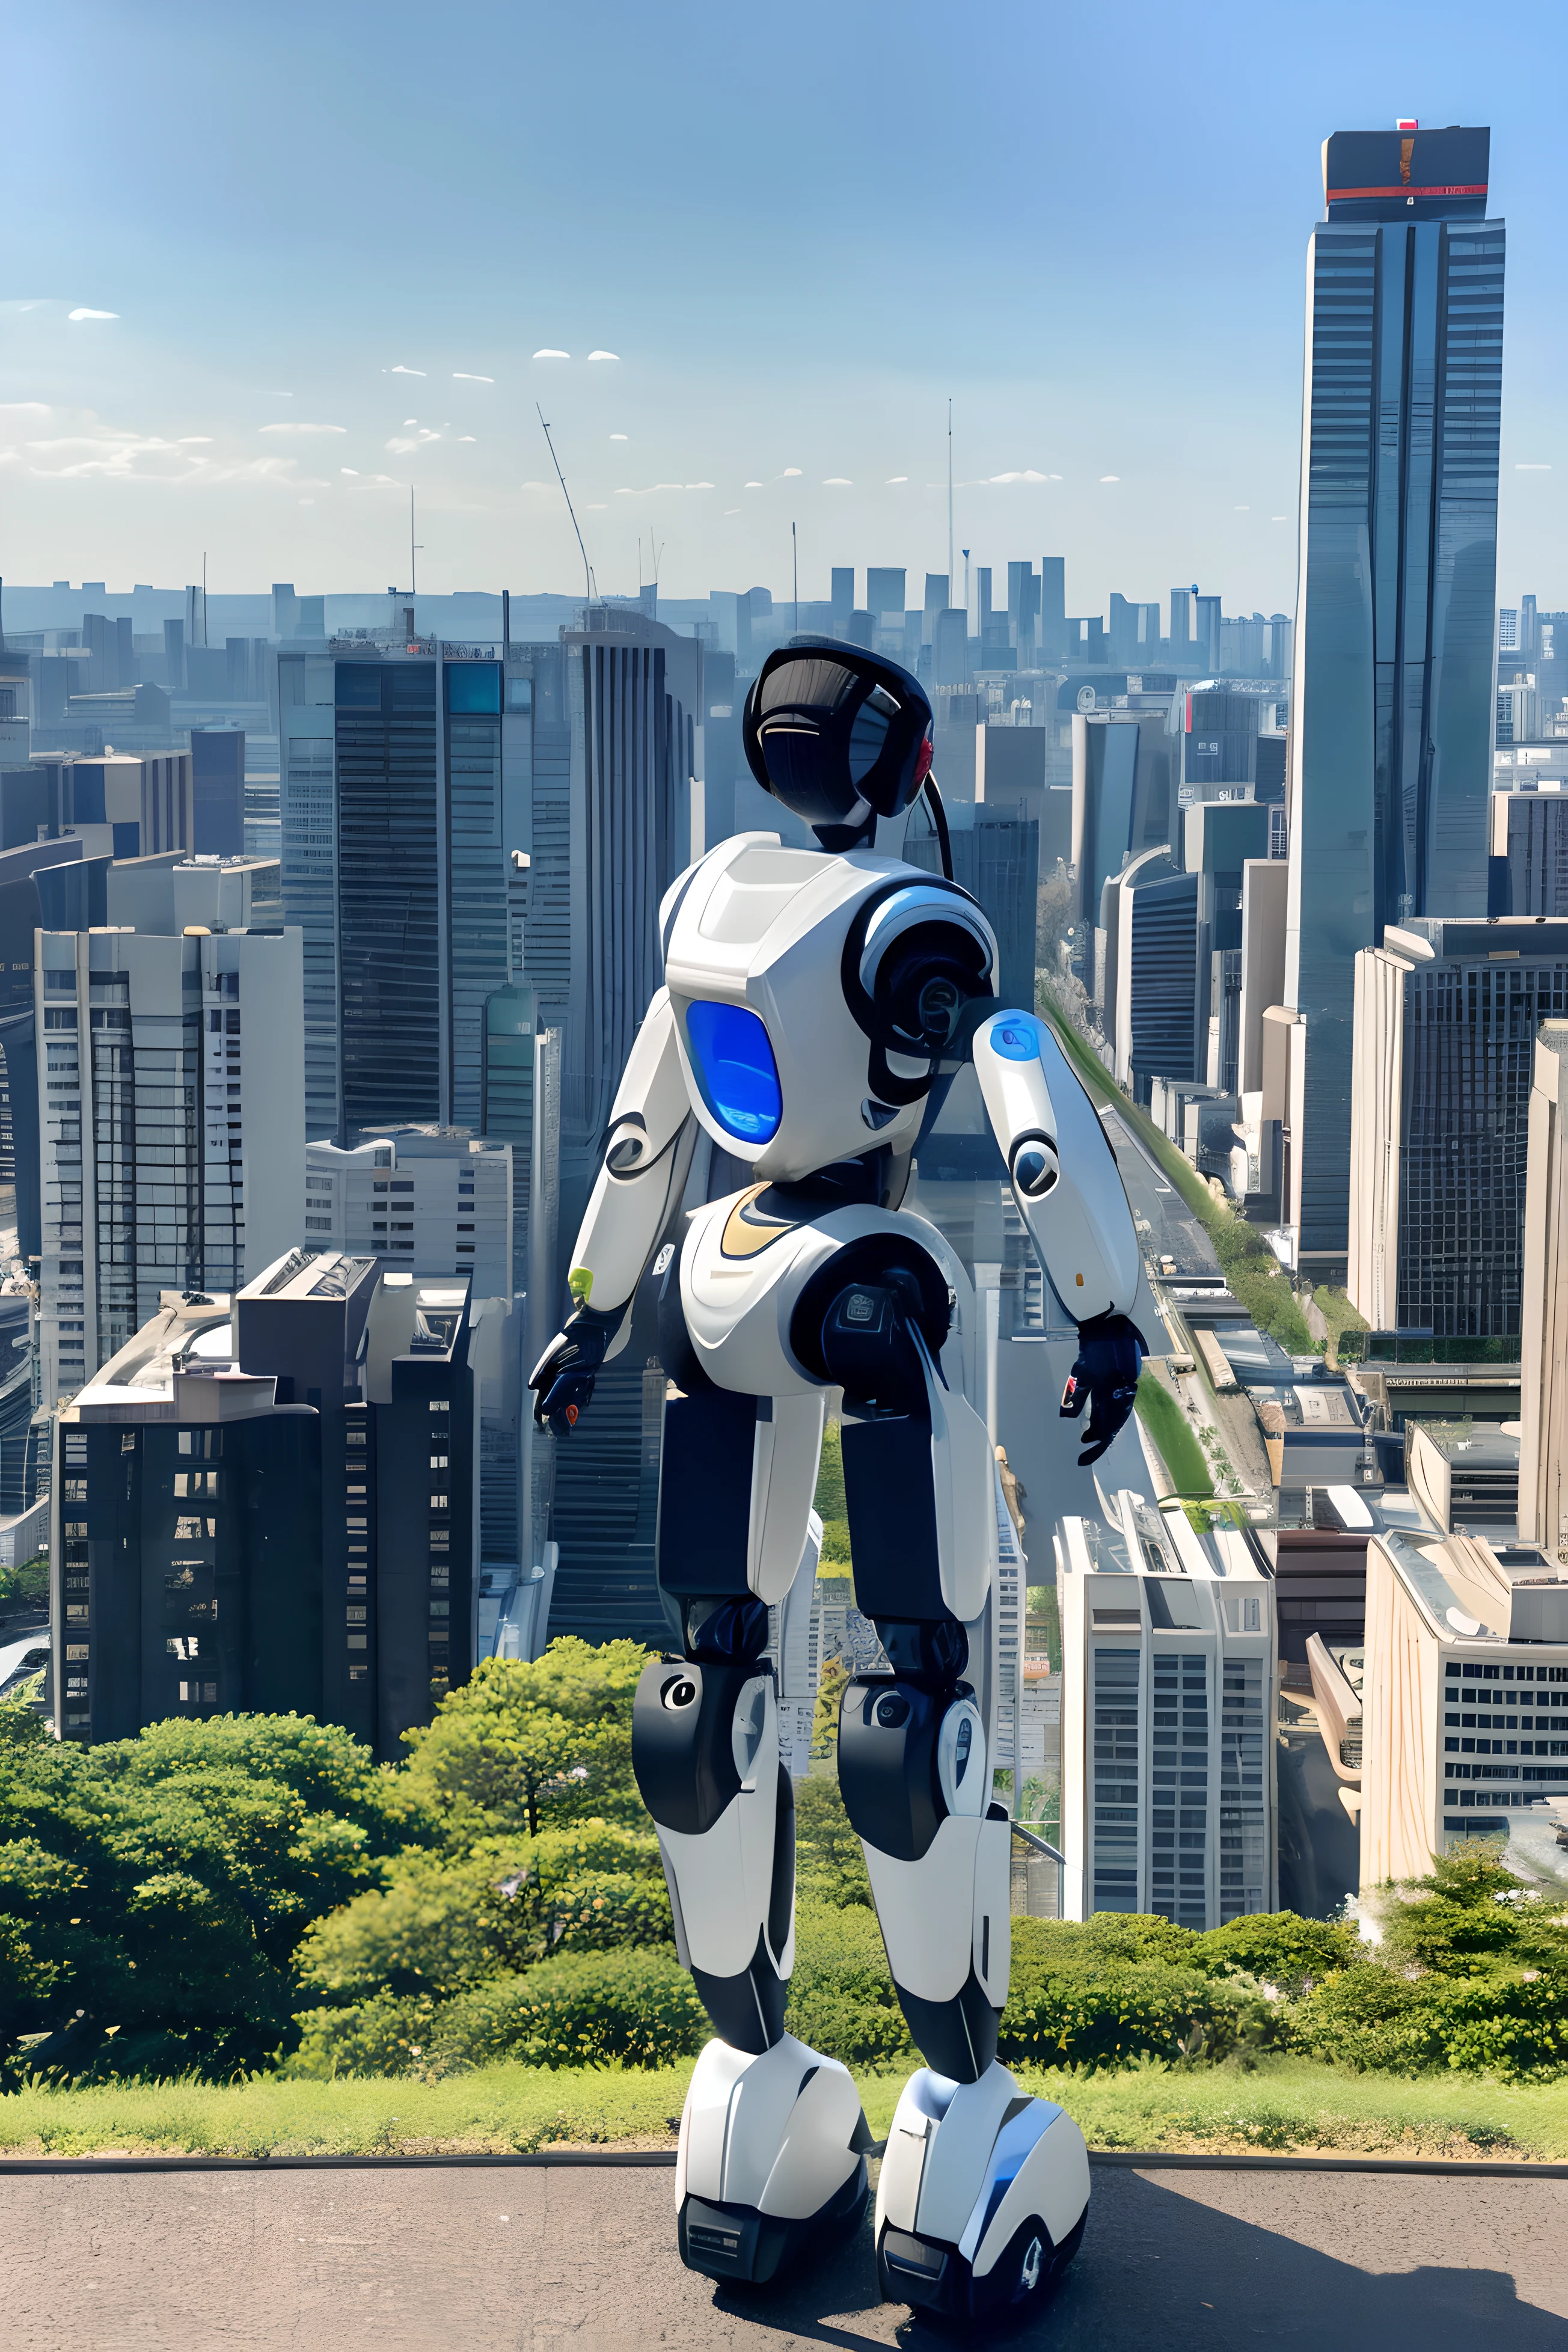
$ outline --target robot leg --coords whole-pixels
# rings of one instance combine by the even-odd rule
[[[1010,1817],[992,1798],[994,1466],[984,1425],[965,1400],[948,1391],[911,1316],[914,1291],[891,1280],[849,1285],[823,1318],[822,1352],[845,1382],[844,1464],[858,1606],[875,1620],[893,1672],[855,1678],[847,1688],[840,1719],[839,1771],[846,1809],[861,1839],[896,1991],[926,2065],[905,2088],[889,2137],[877,2198],[876,2238],[882,2294],[964,2320],[1002,2314],[1034,2301],[1077,2249],[1089,2194],[1088,2158],[1079,2127],[1050,2103],[1025,2097],[995,2053],[1010,1962]]]
[[[718,2032],[700,2056],[682,2116],[676,2182],[679,2252],[687,2265],[715,2278],[763,2283],[815,2233],[856,2225],[865,2207],[869,2134],[848,2071],[784,2032],[784,2018],[794,1954],[794,1807],[792,1780],[780,1758],[776,1681],[766,1657],[769,1605],[752,1581],[783,1538],[783,1521],[796,1525],[795,1560],[800,1563],[821,1438],[821,1398],[755,1399],[717,1390],[705,1381],[683,1391],[673,1381],[667,1402],[659,1522],[660,1580],[679,1600],[686,1650],[647,1665],[633,1709],[633,1759],[639,1787],[658,1830],[679,1953]],[[815,1574],[816,1540],[801,1566]]]

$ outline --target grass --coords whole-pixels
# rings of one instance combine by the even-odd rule
[[[68,2091],[25,2089],[0,2099],[0,2152],[11,2157],[119,2153],[286,2155],[531,2152],[553,2144],[670,2145],[690,2072],[689,2063],[664,2070],[535,2070],[500,2063],[439,2082],[385,2078],[308,2082],[260,2078],[231,2087],[183,2082],[111,2085]],[[1403,2081],[1282,2058],[1244,2074],[1227,2067],[1176,2072],[1152,2063],[1101,2076],[1019,2069],[1022,2085],[1056,2100],[1077,2118],[1093,2148],[1313,2150],[1568,2160],[1568,2083],[1502,2087],[1478,2077],[1446,2075]],[[864,2073],[856,2076],[873,2135],[886,2137],[904,2075]]]
[[[1186,1423],[1180,1405],[1156,1376],[1144,1371],[1139,1380],[1135,1409],[1164,1463],[1173,1491],[1181,1495],[1207,1496],[1213,1493],[1213,1481],[1200,1444]]]
[[[1331,1360],[1338,1361],[1342,1337],[1346,1331],[1360,1332],[1368,1328],[1365,1319],[1354,1307],[1342,1288],[1320,1286],[1313,1292],[1314,1302],[1322,1314],[1328,1328],[1328,1354]]]

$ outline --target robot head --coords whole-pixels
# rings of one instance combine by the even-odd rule
[[[815,830],[825,848],[838,852],[874,839],[875,819],[900,814],[919,793],[931,765],[931,707],[916,678],[896,664],[837,639],[798,636],[769,655],[746,698],[742,741],[756,782]]]

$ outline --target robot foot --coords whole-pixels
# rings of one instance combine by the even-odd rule
[[[1012,2316],[1040,2303],[1076,2252],[1082,2237],[1089,2191],[1087,2149],[1078,2125],[1051,2102],[1023,2096],[1008,2070],[994,2062],[977,2084],[960,2084],[924,2069],[914,2075],[900,2096],[883,2159],[876,2209],[876,2248],[882,2296],[964,2322]]]
[[[868,2181],[866,2154],[873,2145],[852,2080],[846,2068],[787,2034],[760,2056],[740,2052],[718,2039],[708,2042],[698,2062],[682,2115],[677,2171],[679,2248],[684,2264],[716,2280],[762,2284],[810,2247],[850,2235],[864,2215]]]

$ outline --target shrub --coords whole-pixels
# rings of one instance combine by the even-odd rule
[[[433,2023],[438,2005],[432,1994],[400,1996],[384,1990],[350,2006],[305,2011],[298,2021],[301,2030],[298,2049],[279,2071],[287,2078],[330,2079],[338,2075],[387,2075],[418,2070],[429,2054]]]
[[[1161,1918],[1138,1915],[1099,1914],[1083,1925],[1015,1918],[1011,1992],[1001,2027],[1000,2053],[1005,2061],[1102,2069],[1150,2056],[1171,2060],[1224,2057],[1242,2041],[1262,2041],[1273,2029],[1268,2006],[1240,1987],[1203,1975],[1192,1960],[1196,1936]]]
[[[879,1930],[870,1910],[859,1905],[838,1911],[820,1903],[802,1902],[797,1912],[795,1963],[786,2021],[789,2029],[814,2048],[847,2064],[889,2064],[911,2057],[912,2044],[893,1986]]]
[[[1211,1975],[1244,1974],[1292,1995],[1354,1963],[1364,1949],[1352,1925],[1303,1918],[1289,1911],[1247,1916],[1196,1937],[1192,1949],[1194,1963]]]
[[[433,2063],[447,2070],[507,2057],[549,2068],[612,2062],[640,2067],[661,2067],[698,2050],[713,2031],[689,1977],[670,1949],[624,1948],[611,1951],[563,1955],[518,1976],[499,1976],[447,2003],[434,2021]]]

